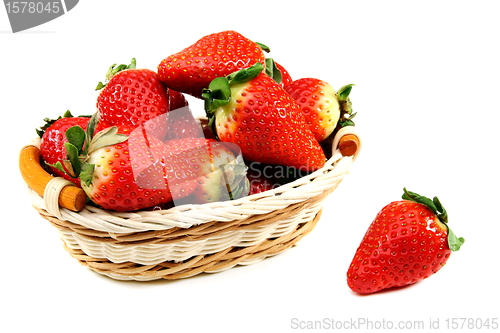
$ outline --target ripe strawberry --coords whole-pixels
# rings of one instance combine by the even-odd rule
[[[189,104],[185,97],[183,93],[170,89],[166,88],[168,89],[169,103],[169,111],[177,109],[188,106]]]
[[[289,93],[291,97],[295,99],[300,106],[303,113],[310,128],[314,134],[316,139],[320,142],[326,139],[335,129],[340,117],[340,105],[337,94],[330,84],[319,79],[313,78],[301,78],[286,85],[285,90]]]
[[[186,106],[175,110],[169,111],[166,116],[167,128],[165,138],[166,141],[175,139],[190,138],[199,138],[203,137],[203,132],[200,123],[194,117],[189,107],[190,106]]]
[[[197,175],[197,186],[195,191],[190,195],[174,202],[176,205],[181,204],[197,204],[221,201],[239,198],[248,194],[248,182],[245,176],[247,168],[244,163],[238,147],[230,143],[219,142],[213,139],[197,138],[185,138],[187,139],[170,140],[165,142],[167,149],[185,160],[190,167]]]
[[[170,109],[166,115],[167,119],[167,128],[164,140],[169,140],[185,138],[200,138],[204,137],[202,128],[199,121],[194,116],[189,106],[188,102],[182,93],[168,88],[169,95]]]
[[[169,88],[201,98],[202,89],[207,88],[210,82],[217,77],[226,76],[237,70],[248,67],[258,62],[263,63],[265,59],[263,50],[268,51],[268,48],[261,44],[252,41],[235,31],[222,31],[222,32],[211,34],[203,37],[193,44],[177,53],[173,54],[162,60],[158,67],[158,74],[160,78]]]
[[[80,126],[75,126],[67,130],[69,141],[66,145],[67,153],[74,173],[80,177],[82,188],[93,202],[108,210],[125,211],[131,211],[164,204],[168,202],[190,194],[194,191],[196,184],[196,175],[185,161],[168,150],[161,140],[153,137],[146,137],[141,129],[124,126],[118,127],[114,126],[99,132],[94,136],[89,135],[95,125],[95,117],[90,122],[86,132]],[[77,149],[83,144],[83,149]]]
[[[240,146],[245,160],[270,164],[293,166],[303,170],[312,171],[320,168],[324,165],[326,158],[319,144],[308,127],[299,106],[284,90],[281,86],[266,74],[262,72],[264,66],[259,63],[249,68],[238,71],[227,77],[218,78],[211,82],[209,88],[204,90],[205,108],[212,127],[221,141],[231,142]]]
[[[79,126],[86,130],[90,117],[82,116],[74,118],[68,110],[63,116],[53,120],[46,118],[46,124],[39,130],[37,132],[41,138],[40,149],[40,153],[42,158],[50,170],[53,174],[64,178],[75,183],[75,185],[80,186],[80,179],[69,175],[69,171],[65,162],[67,159],[65,144],[68,140],[65,134],[68,129],[74,126]],[[97,130],[101,130],[109,126],[104,122],[100,122]]]
[[[120,126],[123,125],[136,127],[140,125],[144,125],[149,134],[162,139],[166,131],[166,121],[164,117],[160,117],[170,109],[168,92],[165,86],[159,81],[157,73],[148,69],[137,69],[135,59],[134,58],[129,66],[123,65],[116,66],[116,63],[110,67],[106,75],[108,82],[104,84],[100,81],[96,89],[101,91],[97,99],[97,108],[100,113],[100,119],[112,125]]]
[[[357,250],[347,273],[347,281],[350,288],[357,293],[364,294],[373,293],[388,288],[409,285],[433,275],[445,265],[452,251],[457,251],[464,242],[464,238],[457,238],[447,225],[448,219],[446,211],[436,197],[432,200],[404,189],[403,200],[393,202],[384,207],[378,214],[370,226]]]

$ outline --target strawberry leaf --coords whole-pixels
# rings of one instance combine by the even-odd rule
[[[231,95],[229,80],[225,77],[218,77],[211,81],[208,88],[203,90],[202,97],[205,101],[205,109],[209,118],[212,113],[219,107],[229,103]]]
[[[249,182],[246,176],[248,168],[244,163],[242,156],[238,155],[236,159],[230,163],[224,164],[219,165],[220,170],[222,171],[222,175],[220,181],[221,185],[227,190],[229,200],[233,200],[238,199],[249,194]]]
[[[266,74],[267,74],[275,80],[278,84],[282,84],[282,75],[281,71],[277,68],[276,64],[272,58],[268,58],[266,59],[265,60],[265,68]]]
[[[105,87],[105,84],[103,82],[99,81],[95,89],[96,91],[100,90]]]
[[[448,222],[448,218],[447,211],[446,211],[437,197],[434,197],[433,199],[433,203],[438,213],[438,217],[442,222],[446,223]]]
[[[89,144],[87,155],[89,155],[96,150],[104,147],[117,144],[125,141],[129,138],[123,134],[118,134],[118,127],[114,126],[103,130],[99,132],[94,136]]]
[[[68,159],[70,163],[72,170],[69,175],[75,178],[80,174],[81,168],[81,162],[79,158],[79,154],[80,152],[78,148],[70,142],[66,142],[65,145],[66,150]]]
[[[80,174],[80,181],[84,183],[88,186],[91,184],[93,177],[95,166],[94,164],[84,163],[82,166]]]
[[[44,120],[45,124],[43,125],[38,129],[36,129],[36,131],[37,135],[41,138],[46,130],[53,124],[58,120],[64,118],[72,118],[73,116],[69,110],[67,110],[64,114],[63,116],[60,116],[56,119],[44,118]]]
[[[80,152],[86,139],[85,132],[80,126],[73,126],[66,131],[65,135],[68,140],[68,142],[75,146],[78,150]]]
[[[231,101],[231,85],[234,84],[243,83],[251,80],[261,73],[265,66],[260,63],[257,63],[252,66],[235,72],[225,77],[218,77],[211,81],[208,88],[203,89],[201,97],[204,99],[204,106],[208,121],[208,126],[212,131],[216,139],[218,139],[215,129],[215,115],[214,113],[216,109],[227,104]]]
[[[132,57],[131,63],[128,65],[122,64],[117,66],[117,64],[114,64],[109,67],[107,72],[106,73],[105,77],[106,79],[106,83],[100,82],[96,85],[95,91],[100,90],[105,87],[108,81],[116,74],[121,71],[128,69],[135,69],[136,67],[136,59]]]
[[[260,63],[253,64],[253,66],[239,70],[225,77],[218,77],[211,81],[208,88],[203,89],[202,97],[205,101],[205,110],[207,113],[208,118],[219,107],[229,103],[231,96],[231,90],[230,88],[232,84],[244,83],[254,78],[261,73],[265,66]]]
[[[337,93],[338,101],[339,99],[341,115],[339,121],[339,126],[342,127],[349,126],[353,126],[356,124],[352,120],[357,113],[353,113],[352,107],[352,103],[349,97],[351,91],[354,84],[348,84],[341,87]]]
[[[62,163],[59,161],[57,161],[57,162],[53,164],[47,163],[45,164],[47,165],[55,168],[60,171],[64,173],[67,173],[63,166],[62,167]]]
[[[227,76],[230,85],[233,84],[243,83],[251,80],[256,77],[261,73],[264,68],[264,65],[260,63],[256,63],[250,67],[242,69],[233,73],[228,76]]]
[[[355,85],[353,84],[347,84],[349,85],[345,85],[339,89],[338,94],[339,101],[346,101],[350,94],[353,86]]]
[[[448,227],[448,243],[450,250],[455,251],[453,252],[460,250],[461,246],[464,244],[465,240],[463,237],[457,237],[452,230]]]
[[[432,200],[426,197],[420,195],[416,193],[408,191],[407,192],[406,188],[403,189],[404,193],[401,199],[408,200],[422,204],[428,207],[448,229],[448,242],[449,248],[453,251],[458,251],[465,241],[464,237],[457,237],[449,227],[448,224],[448,216],[447,212],[444,208],[439,199],[435,196]]]
[[[86,146],[83,150],[85,154],[88,150],[88,146],[94,136],[95,129],[97,125],[99,116],[98,112],[95,112],[90,119],[86,130]]]
[[[270,48],[266,45],[258,42],[255,42],[263,51],[268,53],[271,52]]]
[[[408,191],[404,187],[404,193],[402,197],[403,199],[408,200],[422,204],[426,206],[430,209],[431,209],[434,214],[437,215],[439,214],[437,208],[432,200],[426,197],[420,195],[416,193]]]

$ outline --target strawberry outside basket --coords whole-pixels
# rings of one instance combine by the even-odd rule
[[[73,258],[93,271],[117,280],[149,281],[159,279],[174,280],[193,276],[202,273],[213,273],[223,271],[238,265],[249,265],[279,253],[293,246],[313,229],[320,218],[322,204],[326,197],[334,191],[349,171],[361,148],[361,140],[353,125],[338,130],[331,143],[331,152],[326,152],[328,159],[324,167],[304,177],[271,190],[230,201],[195,205],[184,205],[164,210],[128,212],[107,211],[90,205],[85,205],[86,197],[82,190],[60,177],[53,177],[42,168],[37,142],[22,148],[19,161],[21,173],[28,186],[34,208],[57,229],[66,249]]]

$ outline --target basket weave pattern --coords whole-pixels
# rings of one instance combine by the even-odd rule
[[[50,188],[43,197],[31,190],[32,203],[42,217],[49,221],[59,232],[66,250],[83,265],[96,272],[115,279],[145,281],[160,279],[179,279],[203,273],[211,273],[223,271],[238,265],[252,264],[281,252],[293,246],[313,229],[320,217],[322,204],[328,195],[335,190],[348,172],[355,157],[344,157],[337,148],[322,168],[305,177],[271,190],[236,200],[199,205],[183,205],[166,210],[131,212],[111,212],[87,205],[82,211],[76,212],[57,206],[57,195],[50,195]],[[65,183],[53,187],[56,194]],[[339,132],[335,138],[345,134]]]

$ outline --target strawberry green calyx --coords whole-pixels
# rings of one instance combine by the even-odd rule
[[[283,80],[282,74],[281,72],[276,65],[274,59],[270,58],[266,58],[265,61],[265,68],[266,74],[267,74],[271,77],[279,84],[281,84]]]
[[[243,83],[249,81],[259,75],[265,67],[262,63],[257,63],[252,66],[235,72],[225,77],[218,77],[211,81],[208,88],[203,89],[202,96],[205,101],[205,111],[209,117],[213,114],[214,110],[230,102],[231,96],[230,86],[234,84]]]
[[[44,119],[45,124],[36,129],[36,132],[41,139],[43,135],[46,130],[53,124],[57,121],[63,118],[75,118],[70,111],[71,110],[67,110],[63,115],[55,119],[51,119],[47,117],[45,118]],[[76,117],[82,117],[91,118],[91,115],[80,115]]]
[[[111,65],[106,73],[105,77],[106,79],[106,83],[100,82],[98,84],[95,89],[96,91],[101,89],[105,87],[108,81],[116,74],[121,71],[128,69],[135,69],[136,67],[136,59],[132,57],[130,65],[123,64],[119,65],[115,64]]]
[[[355,117],[356,113],[353,113],[351,99],[350,101],[349,95],[351,91],[354,84],[348,84],[341,87],[337,93],[340,105],[341,115],[339,121],[339,127],[352,126],[356,124],[351,120]]]
[[[264,69],[264,65],[260,63],[257,63],[252,66],[244,69],[239,70],[225,77],[218,77],[211,81],[208,88],[203,89],[202,96],[204,100],[205,110],[208,120],[208,126],[216,136],[216,131],[214,130],[215,116],[214,111],[218,108],[229,103],[231,100],[231,85],[247,82],[258,76]]]
[[[61,161],[56,163],[52,166],[66,173],[71,177],[78,178],[83,182],[89,184],[92,178],[94,166],[87,163],[91,153],[100,148],[120,143],[126,141],[128,137],[122,134],[118,134],[118,128],[114,126],[105,129],[95,134],[94,134],[98,119],[98,113],[95,113],[89,121],[86,132],[79,126],[73,126],[66,131],[65,135],[68,140],[65,144],[67,158]]]
[[[43,135],[46,130],[53,124],[58,120],[64,118],[72,118],[73,116],[69,110],[68,110],[62,115],[64,116],[59,116],[59,117],[55,119],[51,119],[47,117],[45,118],[44,119],[45,124],[41,126],[39,127],[41,128],[36,129],[36,132],[41,139]]]
[[[248,168],[244,163],[240,154],[233,163],[223,164],[219,166],[219,167],[222,172],[222,176],[220,179],[221,186],[227,190],[229,200],[233,200],[241,198],[249,194],[250,184],[248,179],[246,176]]]
[[[271,52],[270,47],[267,46],[267,45],[257,42],[255,42],[263,51],[268,53]]]
[[[448,224],[448,216],[447,212],[437,197],[434,197],[432,200],[426,197],[420,195],[416,193],[408,191],[407,192],[406,188],[403,189],[404,193],[401,199],[412,201],[427,206],[437,217],[442,224],[445,225],[448,231],[448,243],[450,250],[454,251],[458,251],[466,240],[462,237],[457,237],[449,227]]]

